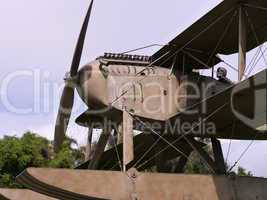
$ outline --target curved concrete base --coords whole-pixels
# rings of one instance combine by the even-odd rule
[[[3,200],[55,200],[57,199],[47,196],[43,195],[39,193],[34,192],[30,190],[20,189],[0,189],[0,199]]]
[[[131,168],[127,173],[111,171],[72,170],[58,169],[39,169],[29,168],[18,177],[18,181],[35,191],[61,199],[71,200],[86,199],[120,199],[124,200],[129,199],[152,199],[203,200],[253,200],[267,200],[267,179],[250,177],[230,177],[222,176],[200,175],[167,174],[155,173],[140,173]]]

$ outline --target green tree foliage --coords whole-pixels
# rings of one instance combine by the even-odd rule
[[[12,136],[6,136],[2,139],[0,139],[0,187],[18,188],[22,186],[15,183],[15,177],[24,170],[29,167],[42,167],[65,168],[73,168],[80,164],[84,161],[84,148],[82,147],[78,148],[75,140],[68,138],[66,138],[61,150],[58,154],[53,154],[53,147],[52,142],[31,132],[27,132],[20,138]],[[197,153],[193,153],[190,157],[186,166],[185,173],[194,173],[207,174],[212,173]],[[252,176],[252,173],[248,171],[241,167],[238,167],[236,174],[240,176]],[[208,153],[212,156],[211,146],[207,145],[205,148]]]
[[[71,147],[74,144],[78,145],[77,144],[75,140],[68,138],[64,141],[64,142],[61,149],[59,153],[55,155],[53,159],[52,158],[49,166],[55,168],[73,168],[78,165],[82,163],[84,160],[84,154],[82,150],[82,148],[77,149]]]
[[[192,174],[192,173],[196,174],[211,174],[212,172],[209,168],[201,158],[196,152],[193,152],[190,156],[188,161],[185,167],[185,173],[189,173]],[[231,171],[231,173],[233,173],[239,176],[253,176],[253,174],[249,171],[248,171],[244,168],[240,166],[239,166],[236,171]],[[210,144],[208,144],[205,148],[205,150],[212,158],[213,156],[212,148]],[[228,171],[230,167],[227,162],[226,164],[226,171]]]
[[[28,132],[21,138],[5,136],[0,142],[0,170],[1,180],[0,185],[4,185],[10,187],[18,187],[14,182],[14,178],[28,166],[36,167],[41,166],[48,166],[49,161],[48,157],[44,155],[48,148],[48,141],[45,139]]]
[[[192,152],[185,167],[185,173],[190,173],[190,174],[194,173],[201,174],[209,174],[213,172],[210,169],[198,154],[199,153],[193,152]],[[204,147],[206,152],[212,157],[212,149],[210,145],[208,145]]]
[[[253,176],[252,172],[248,171],[242,167],[239,166],[237,169],[237,175],[240,176]]]
[[[0,187],[5,187],[16,188],[20,186],[15,183],[15,177],[25,169],[29,167],[44,167],[67,168],[72,168],[83,161],[83,154],[80,149],[72,148],[72,146],[76,142],[73,140],[68,138],[65,142],[61,151],[56,155],[53,154],[52,142],[48,140],[33,133],[27,132],[21,138],[15,137],[6,136],[0,140]]]
[[[211,172],[211,170],[209,168],[196,152],[193,152],[189,158],[189,159],[185,167],[185,173],[194,174],[210,174]]]

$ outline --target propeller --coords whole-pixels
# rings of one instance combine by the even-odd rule
[[[82,27],[74,53],[72,62],[69,74],[65,78],[65,84],[62,95],[60,100],[60,104],[59,108],[55,127],[54,138],[54,150],[56,153],[59,152],[61,146],[64,141],[72,110],[74,101],[74,87],[73,78],[77,75],[80,62],[84,45],[84,43],[88,26],[94,1],[95,0],[92,0],[89,7],[85,18]]]

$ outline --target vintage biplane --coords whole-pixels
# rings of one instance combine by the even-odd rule
[[[61,169],[43,169],[29,168],[17,177],[17,181],[33,191],[59,199],[163,199],[199,200],[218,199],[228,200],[232,199],[245,200],[255,199],[262,200],[267,199],[267,180],[262,178],[238,177],[228,173],[219,139],[240,140],[267,140],[266,117],[267,69],[249,77],[246,72],[251,65],[247,64],[246,53],[258,46],[257,57],[265,59],[262,45],[267,41],[267,1],[259,0],[225,0],[151,56],[132,55],[128,53],[106,53],[78,70],[87,29],[93,5],[93,0],[89,7],[78,41],[69,73],[65,77],[65,87],[61,98],[59,111],[55,128],[55,152],[59,151],[64,140],[73,105],[75,88],[88,109],[75,120],[80,125],[88,128],[88,138],[86,152],[87,161],[73,170]],[[193,151],[197,153],[210,170],[212,175],[193,175],[183,174],[188,158]],[[218,55],[228,55],[238,53],[238,82],[234,83],[228,79],[226,69],[218,66],[228,63]],[[95,128],[103,130],[94,148],[92,148],[92,135]],[[213,156],[208,155],[204,147],[207,140],[211,140]],[[211,76],[200,75],[199,70],[211,70]],[[152,167],[157,173],[148,173]],[[232,68],[236,68],[228,64]]]

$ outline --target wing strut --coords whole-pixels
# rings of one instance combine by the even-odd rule
[[[133,143],[133,119],[129,112],[125,110],[127,109],[125,108],[124,107],[123,114],[123,152],[123,170],[125,173],[126,169],[126,165],[130,163],[134,158]]]
[[[239,9],[239,24],[238,31],[239,29],[238,42],[238,48],[239,52],[238,61],[239,65],[238,76],[238,80],[241,81],[243,77],[246,67],[246,41],[247,37],[246,36],[247,32],[246,25],[246,18],[243,6],[240,6]]]

